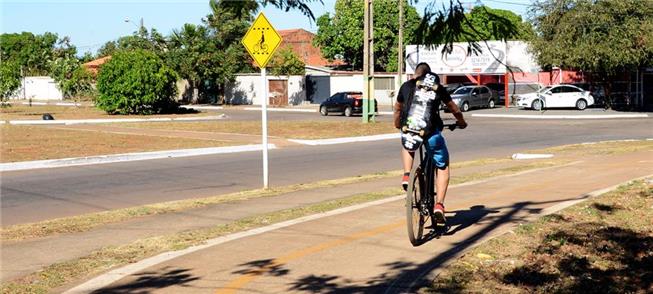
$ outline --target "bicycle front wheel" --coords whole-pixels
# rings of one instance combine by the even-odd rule
[[[413,169],[410,174],[409,185],[406,196],[407,227],[409,239],[413,246],[419,246],[423,241],[424,224],[426,223],[427,214],[424,213],[423,197],[425,197],[425,185],[423,172],[418,164]]]

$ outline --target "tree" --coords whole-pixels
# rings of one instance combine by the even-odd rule
[[[317,18],[318,31],[314,43],[321,48],[322,54],[325,58],[332,60],[341,55],[345,61],[355,69],[360,70],[363,65],[363,16],[364,12],[363,1],[355,0],[337,0],[335,6],[335,14],[331,17],[328,13]],[[374,46],[375,68],[382,71],[396,71],[397,67],[398,21],[398,7],[393,0],[374,1]],[[404,44],[415,43],[415,31],[419,24],[420,17],[414,7],[408,5],[406,0],[401,0],[405,2]]]
[[[113,54],[117,51],[126,50],[139,50],[137,49],[148,50],[156,53],[161,57],[167,49],[167,43],[166,38],[153,28],[149,31],[145,28],[141,28],[138,32],[134,32],[134,35],[123,36],[114,41],[108,41],[97,50],[97,58],[108,56]]]
[[[23,71],[26,76],[35,75],[47,75],[49,71],[48,63],[52,60],[55,46],[58,38],[56,34],[47,32],[42,35],[35,35],[29,32],[21,32],[23,33],[3,34],[0,37],[0,60],[6,61],[9,60],[16,63]]]
[[[78,97],[80,94],[87,93],[92,90],[92,76],[86,69],[82,67],[79,60],[75,58],[65,57],[60,57],[50,63],[51,72],[50,76],[54,79],[65,98],[71,98]]]
[[[477,6],[472,9],[472,11],[466,15],[467,20],[463,24],[462,28],[465,33],[457,38],[457,42],[468,42],[490,40],[496,40],[497,38],[491,31],[492,27],[496,26],[497,19],[494,15],[507,20],[516,28],[515,34],[509,39],[522,40],[529,40],[534,36],[533,28],[531,24],[522,20],[521,16],[507,10],[495,9],[485,6]]]
[[[10,96],[21,86],[21,82],[20,67],[16,62],[2,60],[0,63],[0,97],[2,102],[7,101]]]
[[[110,114],[148,114],[168,112],[174,110],[177,106],[173,100],[176,90],[175,84],[177,77],[174,71],[167,67],[157,55],[148,51],[139,49],[130,51],[116,52],[109,61],[103,65],[98,77],[97,87],[100,94],[96,101],[96,106]]]
[[[272,75],[304,75],[305,71],[305,63],[293,52],[291,48],[284,48],[277,51],[272,58],[269,68]]]
[[[543,0],[537,2],[531,12],[531,16],[535,26],[536,36],[532,42],[532,48],[539,63],[546,68],[556,66],[587,71],[611,74],[624,69],[633,69],[640,66],[653,64],[653,1],[627,0],[620,1],[602,0]]]

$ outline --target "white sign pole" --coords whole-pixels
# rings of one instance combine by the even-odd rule
[[[266,68],[262,66],[261,71],[261,80],[263,88],[262,107],[262,139],[263,161],[263,179],[264,189],[268,188],[269,177],[268,166],[268,147],[267,124],[267,114],[268,92],[268,85],[266,75]]]

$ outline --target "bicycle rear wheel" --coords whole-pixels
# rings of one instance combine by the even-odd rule
[[[409,185],[406,196],[407,222],[407,227],[409,239],[412,245],[417,246],[423,242],[424,223],[425,224],[427,220],[428,212],[425,213],[424,200],[423,198],[426,192],[425,187],[426,184],[423,172],[420,165],[416,165],[410,173]]]

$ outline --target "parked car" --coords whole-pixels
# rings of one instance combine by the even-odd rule
[[[443,85],[449,94],[453,93],[456,90],[461,87],[475,85],[475,84],[467,82],[463,83],[455,83],[445,84]]]
[[[331,113],[341,113],[348,117],[352,116],[354,114],[363,114],[363,105],[362,92],[338,92],[330,97],[326,100],[320,104],[319,112],[322,116],[326,116]],[[375,98],[375,112],[378,112],[378,103]]]
[[[505,86],[504,84],[496,83],[489,83],[484,85],[486,86],[492,90],[494,97],[496,97],[496,103],[502,106],[505,102]]]
[[[590,83],[570,83],[570,85],[576,86],[586,91],[590,92],[594,99],[594,106],[599,107],[605,107],[605,108],[609,107],[609,102],[606,96],[605,88],[603,85]]]
[[[463,112],[467,111],[473,107],[484,107],[495,108],[496,99],[489,87],[483,86],[465,86],[457,89],[450,95],[452,99]],[[444,111],[447,111],[446,106]]]
[[[540,110],[546,108],[569,108],[574,107],[579,110],[583,110],[589,106],[594,105],[594,99],[590,92],[575,86],[564,84],[559,85],[548,86],[536,92],[518,95],[516,103],[518,107],[529,108]]]

